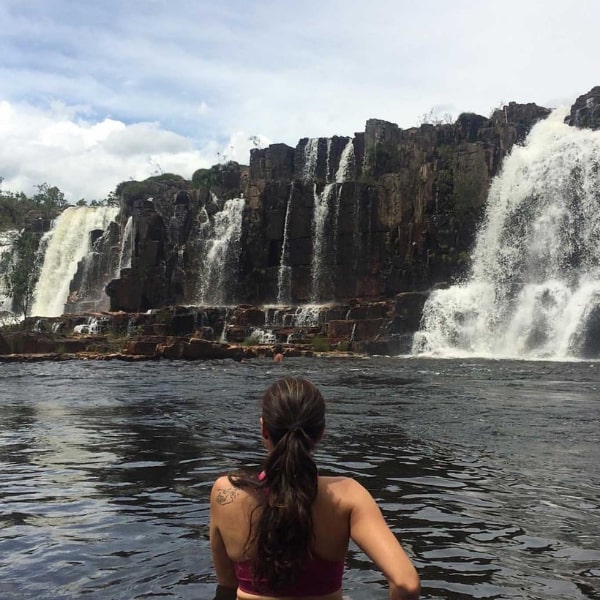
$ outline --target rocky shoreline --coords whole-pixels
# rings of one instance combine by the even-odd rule
[[[233,360],[239,362],[245,362],[252,359],[273,357],[275,352],[274,346],[251,346],[245,347],[226,344],[218,344],[199,353],[180,351],[181,345],[174,352],[172,344],[157,344],[154,351],[143,352],[135,346],[132,351],[110,352],[87,351],[75,352],[65,352],[59,351],[0,354],[0,362],[59,362],[71,360],[95,360],[102,361],[117,360],[125,362],[134,362],[158,360]],[[283,349],[283,356],[288,357],[294,357],[311,358],[324,356],[349,357],[365,356],[365,354],[348,351],[344,352],[340,351],[318,352],[309,349],[292,346]],[[191,339],[187,342],[182,342],[193,344],[195,340]]]
[[[0,334],[0,362],[33,362],[79,360],[118,360],[126,362],[133,362],[157,360],[224,360],[228,359],[240,362],[258,358],[269,358],[275,355],[277,346],[282,347],[282,354],[287,357],[344,356],[360,356],[358,352],[334,350],[317,352],[308,344],[263,345],[265,344],[243,345],[211,341],[195,337],[151,336],[142,336],[134,340],[109,340],[105,335],[79,335],[71,337],[40,335],[16,332],[9,334]],[[13,352],[12,348],[19,348],[19,352]]]
[[[418,330],[422,311],[427,295],[422,293],[406,293],[387,300],[302,306],[262,306],[244,305],[224,307],[173,306],[142,313],[108,312],[62,315],[58,317],[29,317],[17,325],[0,329],[0,362],[83,359],[88,360],[156,360],[163,359],[196,360],[231,359],[238,361],[273,356],[280,345],[285,356],[308,357],[322,354],[355,355],[394,355],[410,353],[414,332]]]

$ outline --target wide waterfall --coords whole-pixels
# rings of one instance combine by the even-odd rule
[[[235,282],[239,259],[242,230],[242,221],[245,201],[242,197],[226,201],[222,209],[207,219],[201,233],[203,237],[200,263],[198,305],[223,305],[232,303],[233,294],[231,289]]]
[[[420,332],[415,335],[412,352],[446,356],[477,355],[490,357],[556,359],[592,355],[588,350],[594,336],[589,332],[598,330],[600,314],[600,132],[571,127],[564,124],[565,111],[555,111],[550,117],[534,126],[524,145],[514,147],[490,188],[485,218],[476,240],[469,277],[463,283],[432,293],[425,306]]]
[[[48,243],[39,279],[35,290],[32,314],[38,316],[60,316],[64,311],[64,307],[68,297],[70,282],[76,272],[78,264],[90,250],[89,233],[94,230],[105,230],[111,221],[115,219],[118,213],[118,207],[69,207],[57,218],[48,236]]]

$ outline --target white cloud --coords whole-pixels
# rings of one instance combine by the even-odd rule
[[[138,123],[130,125],[111,119],[95,122],[78,117],[77,111],[71,111],[62,105],[46,111],[26,105],[13,105],[3,100],[0,104],[0,132],[3,142],[0,148],[0,175],[4,178],[3,189],[31,193],[37,185],[45,182],[59,187],[71,202],[83,197],[88,200],[105,198],[121,180],[142,179],[161,171],[178,173],[189,178],[197,168],[208,166],[215,162],[216,153],[214,144],[208,144],[203,150],[195,149],[192,141],[172,132],[163,130],[155,123]]]
[[[251,135],[294,146],[301,137],[348,135],[363,130],[367,118],[385,119],[411,128],[429,111],[456,116],[465,110],[486,115],[503,101],[532,102],[547,106],[572,100],[596,85],[596,25],[600,18],[600,2],[581,0],[576,4],[547,0],[541,9],[538,0],[506,0],[500,4],[473,0],[374,0],[367,5],[361,0],[307,0],[303,3],[235,0],[222,3],[187,0],[106,0],[94,3],[62,0],[4,0],[0,5],[3,34],[0,38],[0,96],[1,174],[15,190],[46,181],[65,190],[72,199],[102,197],[121,180],[153,174],[148,169],[176,170],[188,177],[195,168],[215,163],[223,154],[247,164]]]

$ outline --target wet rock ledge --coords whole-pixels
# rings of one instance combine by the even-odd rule
[[[0,362],[27,362],[81,360],[118,360],[130,362],[165,359],[204,360],[230,359],[240,361],[256,358],[274,356],[276,346],[266,345],[244,346],[219,342],[214,342],[192,337],[188,338],[166,336],[141,336],[137,339],[118,344],[102,335],[86,334],[76,338],[70,338],[59,336],[51,338],[43,334],[31,334],[13,333],[0,336]],[[285,356],[313,356],[314,352],[307,348],[289,346],[284,349]]]
[[[387,300],[313,306],[277,306],[195,307],[175,306],[143,313],[109,312],[65,315],[45,318],[30,317],[17,326],[0,328],[0,361],[25,361],[81,359],[134,361],[168,359],[191,360],[231,359],[239,361],[253,358],[273,356],[278,345],[286,356],[311,356],[322,353],[395,355],[410,353],[413,334],[418,328],[426,293],[404,293]]]

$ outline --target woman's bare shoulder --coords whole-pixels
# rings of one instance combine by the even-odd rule
[[[319,484],[322,489],[328,492],[336,495],[340,494],[344,496],[352,495],[358,493],[362,490],[364,490],[363,486],[354,479],[350,477],[342,476],[319,476]]]
[[[211,492],[211,504],[218,506],[226,506],[248,497],[248,491],[236,486],[232,483],[227,475],[223,475],[218,478],[213,485]]]

